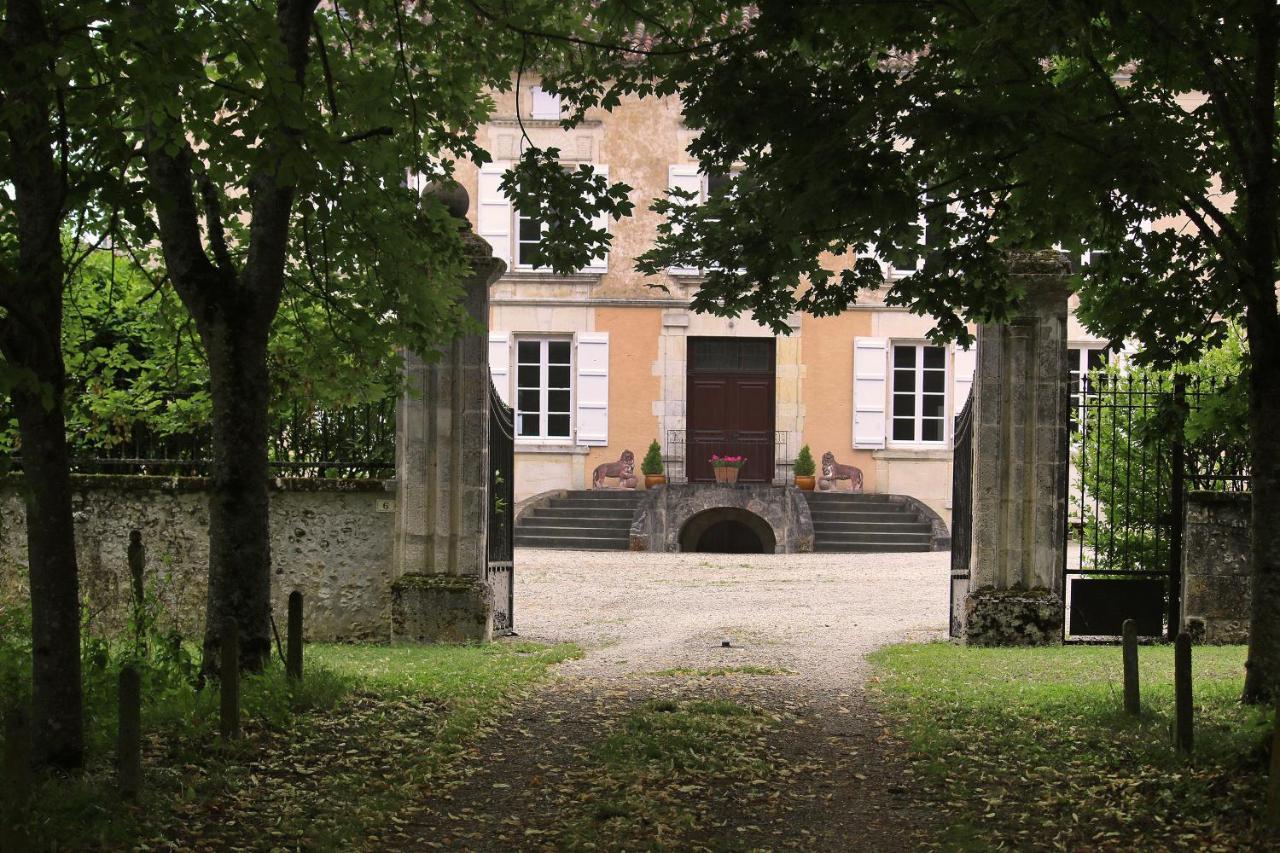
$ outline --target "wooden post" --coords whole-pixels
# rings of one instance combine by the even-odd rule
[[[286,672],[289,677],[295,679],[301,679],[303,666],[303,597],[301,591],[292,591],[288,598],[287,650],[286,665]]]
[[[146,640],[144,578],[145,550],[139,529],[130,530],[127,554],[132,585],[135,640],[139,653],[145,653],[144,644]]]
[[[233,622],[223,627],[220,650],[220,734],[225,741],[239,738],[239,643],[237,626]]]
[[[1126,713],[1137,716],[1141,713],[1138,661],[1138,651],[1136,622],[1132,619],[1127,619],[1123,621],[1122,632],[1122,650],[1124,681],[1124,705]]]
[[[132,583],[132,589],[135,608],[141,609],[144,603],[144,582],[145,548],[142,542],[141,531],[135,529],[130,531],[128,551],[128,561]]]
[[[131,800],[136,799],[139,792],[141,780],[141,723],[140,719],[141,683],[139,671],[134,664],[125,664],[119,672],[117,760],[118,784],[122,797]]]
[[[1268,825],[1273,829],[1280,829],[1280,701],[1276,702],[1271,749],[1270,766],[1265,818]]]
[[[1175,639],[1175,672],[1174,676],[1175,698],[1175,746],[1179,752],[1190,755],[1193,749],[1193,706],[1191,645],[1190,636],[1184,632],[1180,632]]]
[[[5,715],[4,766],[8,788],[9,814],[0,816],[0,849],[16,851],[22,853],[30,849],[26,826],[28,809],[32,793],[31,738],[25,710],[14,708]]]

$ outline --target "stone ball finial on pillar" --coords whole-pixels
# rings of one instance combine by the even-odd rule
[[[423,197],[432,197],[444,204],[451,215],[460,219],[465,219],[469,209],[470,201],[468,192],[459,182],[452,180],[431,181],[422,191]]]

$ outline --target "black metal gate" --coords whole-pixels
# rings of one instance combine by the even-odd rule
[[[502,401],[491,383],[490,389],[489,445],[490,497],[487,548],[487,578],[493,596],[493,625],[495,635],[514,635],[514,573],[513,550],[514,494],[514,426],[512,409]]]
[[[1064,641],[1113,641],[1119,637],[1124,619],[1135,619],[1140,637],[1171,638],[1179,630],[1184,503],[1188,487],[1224,491],[1248,487],[1248,450],[1236,436],[1200,427],[1214,418],[1199,420],[1189,429],[1189,419],[1198,417],[1202,407],[1221,405],[1225,389],[1218,382],[1114,373],[1086,377],[1079,395],[1072,397],[1071,494],[1067,504],[1068,546],[1064,596],[1066,611]]]
[[[955,420],[954,435],[950,597],[949,636],[957,638],[963,636],[963,611],[969,583],[972,530],[972,465],[973,455],[972,432],[972,394]]]

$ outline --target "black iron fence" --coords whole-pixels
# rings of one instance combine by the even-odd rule
[[[954,434],[951,555],[950,608],[949,633],[953,638],[962,635],[963,617],[962,611],[969,586],[972,537],[972,467],[973,453],[972,430],[972,396],[970,396],[955,421]]]
[[[1113,373],[1093,375],[1079,401],[1078,426],[1071,436],[1070,494],[1066,511],[1069,535],[1064,595],[1067,611],[1064,639],[1077,641],[1117,638],[1124,619],[1134,618],[1141,636],[1172,636],[1179,624],[1184,499],[1187,489],[1240,490],[1249,488],[1249,456],[1242,424],[1231,413],[1239,392],[1231,383],[1199,378],[1173,378]]]
[[[668,483],[682,483],[712,480],[708,461],[712,455],[741,455],[747,457],[747,462],[739,476],[740,480],[786,484],[794,483],[794,454],[791,444],[792,432],[778,431],[756,438],[735,438],[730,441],[712,439],[689,441],[687,431],[682,429],[666,430],[663,458]]]
[[[489,519],[487,537],[487,577],[493,597],[493,628],[496,635],[514,635],[514,566],[513,553],[514,531],[514,442],[513,411],[501,399],[490,382],[489,453]]]
[[[385,478],[394,476],[396,405],[394,398],[330,411],[297,407],[273,417],[268,438],[269,465],[274,473],[283,476],[323,478]],[[78,473],[114,473],[192,476],[208,475],[212,456],[212,437],[208,427],[177,434],[161,434],[139,425],[107,447],[71,436],[72,470]],[[21,453],[7,459],[10,468],[21,470]]]

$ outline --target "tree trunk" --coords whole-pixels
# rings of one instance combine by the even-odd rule
[[[83,764],[83,736],[78,584],[63,404],[65,374],[61,346],[63,275],[61,233],[67,178],[55,160],[55,134],[51,116],[56,91],[48,67],[58,48],[49,39],[42,4],[33,0],[13,0],[6,7],[0,63],[4,125],[12,168],[17,250],[13,267],[5,269],[0,301],[0,354],[25,375],[10,395],[18,418],[22,447],[33,641],[33,745],[38,763],[73,769]]]
[[[200,327],[207,351],[211,378],[213,463],[209,510],[210,569],[202,668],[206,677],[218,674],[222,626],[233,622],[238,626],[241,669],[259,672],[269,659],[271,593],[267,441],[269,392],[267,343],[270,321],[237,312],[223,312]]]
[[[1243,175],[1245,271],[1243,285],[1250,353],[1250,424],[1252,460],[1251,571],[1252,594],[1249,652],[1242,700],[1251,703],[1268,702],[1280,697],[1280,523],[1280,437],[1275,426],[1280,423],[1280,315],[1277,311],[1276,276],[1277,250],[1275,232],[1278,208],[1275,155],[1276,133],[1276,69],[1280,39],[1280,14],[1274,0],[1254,0],[1251,18],[1255,52],[1248,108]]]
[[[1264,305],[1248,312],[1250,359],[1250,421],[1252,510],[1251,515],[1251,573],[1252,593],[1249,646],[1243,700],[1249,703],[1269,702],[1278,696],[1277,689],[1280,685],[1280,523],[1280,434],[1275,427],[1280,421],[1280,327],[1273,302],[1268,312]]]
[[[11,399],[18,415],[23,465],[32,613],[34,749],[37,762],[70,769],[83,765],[82,706],[78,585],[67,446],[62,406],[63,367],[60,353],[60,275],[57,280],[58,306],[50,309],[45,329],[26,329],[28,341],[40,350],[35,359],[10,361],[33,369],[41,387],[16,390]]]

